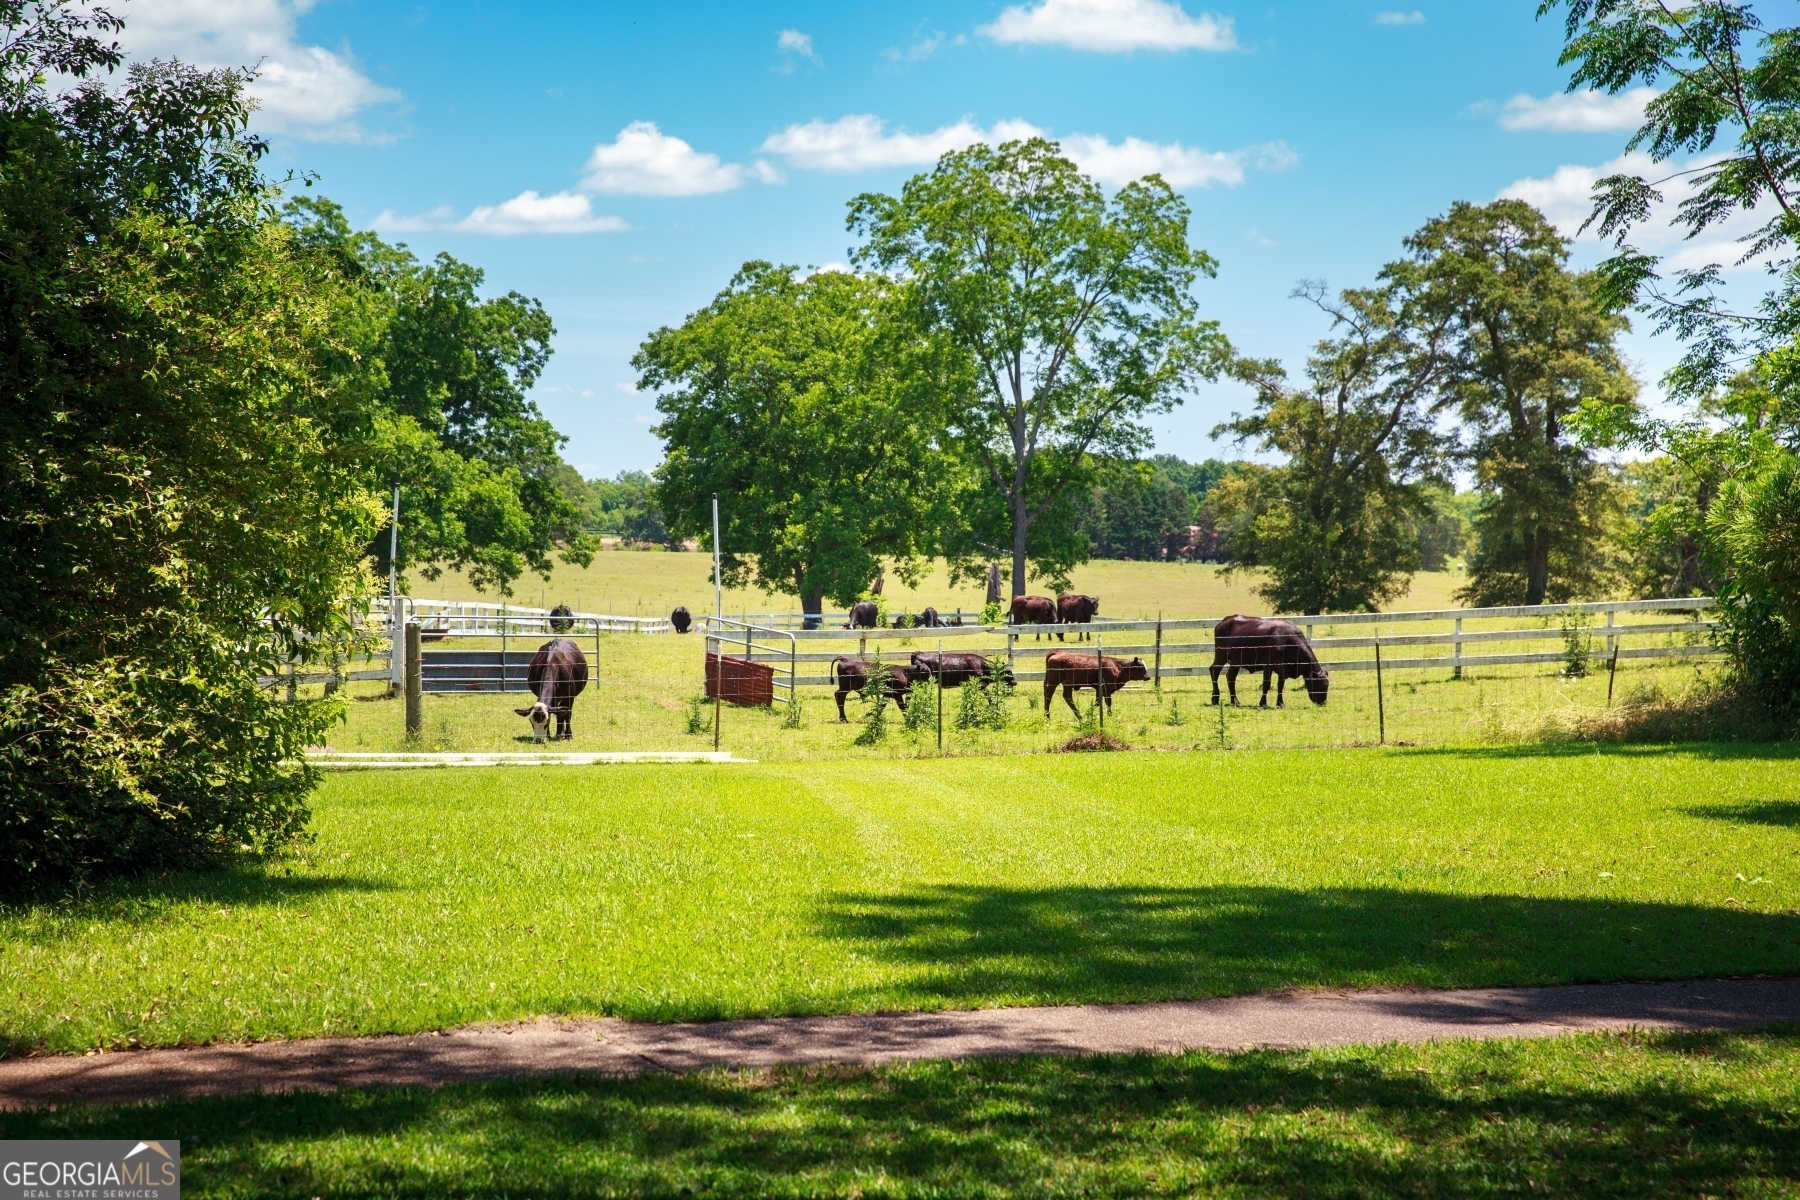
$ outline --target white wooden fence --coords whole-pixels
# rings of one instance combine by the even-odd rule
[[[1622,660],[1721,655],[1709,637],[1716,623],[1701,616],[1716,603],[1709,597],[1400,612],[1300,615],[1284,617],[1302,628],[1324,665],[1331,670],[1373,670],[1377,645],[1381,646],[1383,669],[1445,668],[1456,674],[1483,668],[1568,661],[1570,639],[1585,643],[1596,660]],[[867,657],[878,650],[891,662],[902,662],[915,650],[969,650],[1004,657],[1020,682],[1042,680],[1043,669],[1019,666],[1060,649],[1090,652],[1096,642],[1107,657],[1144,657],[1154,679],[1208,675],[1211,663],[1173,664],[1168,659],[1213,655],[1210,633],[1219,618],[1198,619],[1100,620],[1087,624],[1028,626],[949,626],[932,628],[847,630],[838,627],[812,630],[762,626],[730,620],[709,631],[705,641],[730,655],[787,668],[784,683],[791,687],[835,685],[831,674],[802,674],[800,669],[850,656]],[[1504,647],[1507,653],[1468,654],[1470,647]],[[838,642],[842,648],[810,650],[801,647],[823,642]],[[1401,646],[1414,651],[1404,658],[1386,652]],[[1657,619],[1679,613],[1687,619]]]

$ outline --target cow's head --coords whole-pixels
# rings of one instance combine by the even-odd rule
[[[1126,682],[1135,681],[1150,681],[1150,675],[1141,657],[1136,657],[1125,665],[1125,678]]]
[[[1326,704],[1329,687],[1329,674],[1322,666],[1314,665],[1305,678],[1305,685],[1309,697],[1315,705],[1322,706]]]
[[[533,731],[533,743],[547,741],[551,719],[551,715],[545,703],[539,702],[527,708],[518,708],[514,711],[519,715],[528,719]]]

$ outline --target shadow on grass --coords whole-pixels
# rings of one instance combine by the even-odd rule
[[[1413,757],[1442,757],[1496,760],[1519,760],[1576,757],[1604,757],[1628,759],[1658,759],[1673,756],[1701,758],[1710,761],[1775,761],[1800,760],[1800,743],[1789,741],[1783,742],[1687,741],[1663,743],[1634,743],[1561,740],[1498,745],[1476,743],[1398,748],[1392,752]]]
[[[1236,886],[1188,888],[1070,887],[1035,889],[944,885],[896,894],[837,895],[815,915],[824,935],[853,944],[856,952],[907,967],[907,991],[937,996],[948,1004],[1071,1003],[1222,995],[1293,986],[1490,986],[1800,973],[1800,914],[1660,903],[1499,895],[1457,895],[1410,889],[1431,881],[1423,871],[1416,880],[1397,874],[1394,887],[1301,890]]]
[[[19,917],[34,913],[68,920],[140,921],[162,919],[172,907],[189,904],[226,907],[278,905],[342,891],[373,892],[391,890],[393,885],[378,880],[341,875],[296,874],[280,860],[262,862],[240,862],[209,870],[195,870],[108,880],[93,891],[76,896],[48,896],[0,901],[0,917]]]
[[[1764,801],[1730,805],[1723,804],[1690,806],[1679,811],[1691,816],[1731,822],[1793,828],[1800,828],[1800,801]]]
[[[1368,1049],[1336,1052],[992,1060],[883,1069],[647,1078],[631,1081],[568,1079],[165,1103],[133,1109],[0,1114],[0,1135],[9,1138],[139,1138],[147,1127],[183,1143],[185,1183],[197,1194],[285,1196],[588,1195],[1164,1195],[1194,1192],[1293,1196],[1774,1194],[1800,1175],[1795,1106],[1800,1030],[1747,1036],[1697,1035]]]

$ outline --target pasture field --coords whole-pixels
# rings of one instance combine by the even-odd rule
[[[332,776],[316,796],[315,841],[292,856],[236,869],[111,883],[77,897],[0,907],[0,1047],[5,1053],[417,1030],[559,1013],[665,1019],[1201,997],[1294,986],[1464,986],[1800,973],[1800,755],[1784,748],[1485,749],[1025,756],[732,766],[545,768],[356,773]]]
[[[1379,702],[1372,671],[1338,671],[1326,707],[1316,708],[1295,680],[1286,710],[1256,708],[1261,676],[1239,676],[1240,709],[1210,707],[1210,683],[1203,675],[1165,679],[1161,696],[1140,682],[1117,694],[1105,730],[1133,747],[1164,750],[1319,747],[1376,744],[1383,714],[1389,742],[1444,745],[1535,741],[1554,723],[1605,712],[1609,684],[1603,664],[1584,678],[1565,678],[1554,664],[1474,669],[1459,681],[1445,668],[1388,670]],[[700,635],[602,635],[597,678],[576,702],[573,741],[550,747],[580,751],[711,749],[714,707],[703,699],[703,647]],[[803,686],[799,725],[790,726],[784,698],[771,709],[724,705],[720,747],[759,761],[867,760],[938,755],[935,721],[908,729],[893,704],[886,705],[890,735],[877,746],[856,745],[866,705],[854,694],[845,700],[849,724],[840,724],[831,688]],[[529,749],[530,728],[513,710],[531,702],[525,694],[426,694],[421,744],[406,744],[402,704],[378,698],[382,683],[352,685],[343,723],[328,739],[331,749],[355,752],[406,750],[483,751]],[[945,755],[1041,752],[1057,748],[1085,728],[1058,692],[1045,719],[1041,684],[1026,681],[1005,705],[1006,728],[958,729],[961,691],[944,691]],[[1636,660],[1621,662],[1615,689],[1618,702],[1684,692],[1719,668],[1703,660]],[[935,650],[939,642],[922,630],[917,638],[874,643],[889,661],[905,662],[913,650]],[[856,641],[806,643],[806,649],[854,655]],[[802,664],[802,673],[828,674],[829,663]],[[1077,693],[1077,708],[1091,709],[1093,691]],[[1070,642],[1066,648],[1091,653],[1091,646]],[[945,638],[950,651],[971,644]],[[1211,661],[1190,654],[1181,665]],[[541,634],[518,640],[535,647]],[[579,639],[591,658],[592,638]]]
[[[530,574],[515,583],[511,599],[522,605],[547,608],[565,602],[574,609],[623,615],[665,616],[677,605],[685,605],[696,615],[711,614],[714,604],[710,554],[653,550],[611,550],[598,553],[587,569],[558,562],[549,581]],[[1073,589],[1100,598],[1102,615],[1123,618],[1170,616],[1222,616],[1232,612],[1264,612],[1268,605],[1253,593],[1259,577],[1253,571],[1228,577],[1214,564],[1094,560],[1074,570]],[[938,561],[914,589],[889,572],[883,590],[892,612],[917,611],[928,603],[944,612],[980,613],[985,595],[983,582],[951,588],[946,568]],[[1452,606],[1451,593],[1464,582],[1460,571],[1416,574],[1409,595],[1393,603],[1392,608],[1432,609]],[[799,599],[749,588],[728,590],[724,594],[725,615],[799,611]],[[460,573],[448,572],[436,581],[413,577],[410,590],[418,596],[453,600],[498,602],[499,596],[474,589]],[[1042,593],[1048,585],[1032,578],[1031,590]]]
[[[1800,1179],[1800,1030],[1747,1035],[1585,1036],[1542,1042],[1459,1042],[1305,1052],[927,1063],[871,1071],[747,1072],[614,1082],[573,1079],[163,1103],[134,1108],[0,1114],[0,1136],[140,1138],[147,1127],[183,1140],[184,1192],[194,1197],[717,1196],[895,1197],[1226,1196],[1237,1197],[1794,1196]]]

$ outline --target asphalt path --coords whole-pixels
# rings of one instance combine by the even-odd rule
[[[185,1097],[399,1085],[432,1086],[497,1078],[569,1074],[616,1076],[825,1064],[869,1066],[902,1061],[1020,1055],[1215,1052],[1455,1039],[1539,1038],[1606,1030],[1744,1030],[1800,1021],[1800,979],[1742,979],[1689,982],[1456,990],[1298,991],[1203,1000],[1121,1005],[996,1009],[656,1024],[610,1020],[539,1020],[411,1035],[325,1038],[0,1060],[0,1110],[73,1103],[114,1104]]]

